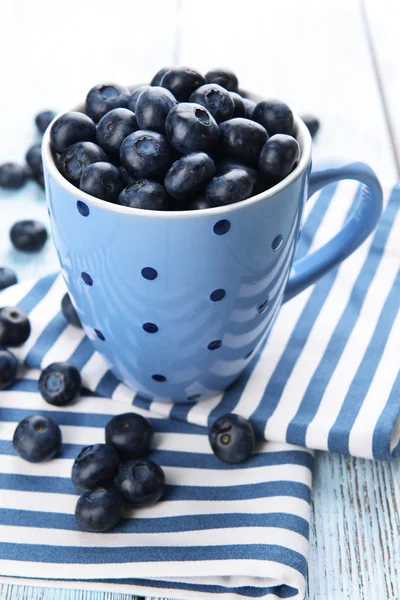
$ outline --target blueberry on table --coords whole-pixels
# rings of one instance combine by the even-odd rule
[[[103,532],[113,527],[123,519],[123,502],[119,495],[113,487],[101,487],[89,491],[82,495],[77,502],[75,512],[75,516],[78,523],[83,530],[90,532]]]
[[[190,97],[190,102],[199,104],[205,107],[215,119],[217,123],[230,119],[233,115],[235,106],[234,101],[229,92],[218,84],[205,84],[193,92]]]
[[[174,162],[166,175],[164,182],[166,188],[169,194],[177,200],[184,201],[200,194],[204,189],[206,185],[213,177],[215,170],[214,162],[210,156],[203,152],[195,152],[187,155]]]
[[[95,86],[88,92],[86,99],[86,112],[93,120],[98,121],[108,112],[114,108],[127,107],[131,95],[128,89],[120,85],[112,83],[103,83]]]
[[[238,202],[247,199],[252,195],[254,183],[253,179],[245,169],[232,169],[227,172],[213,178],[208,185],[206,189],[206,197],[208,202],[213,206],[222,206]]]
[[[15,223],[10,230],[10,238],[12,243],[17,250],[28,252],[37,252],[41,250],[45,244],[48,238],[48,234],[44,225],[38,221],[34,220],[23,220]]]
[[[66,362],[55,362],[46,367],[42,372],[39,379],[39,391],[45,401],[54,406],[64,406],[71,403],[79,395],[81,384],[81,377],[79,372],[73,365]]]
[[[151,210],[168,210],[170,206],[170,201],[167,193],[163,185],[157,182],[147,179],[139,179],[126,187],[120,194],[117,201],[118,204],[132,208],[135,208]]]
[[[44,110],[46,111],[42,111],[35,116],[35,123],[39,132],[39,133],[44,134],[47,128],[56,116],[56,112],[52,110]]]
[[[165,121],[169,112],[177,103],[176,99],[170,91],[162,87],[150,87],[142,92],[139,97],[136,104],[136,118],[140,129],[156,131],[165,134]]]
[[[118,454],[114,448],[107,444],[95,444],[83,448],[75,459],[72,469],[72,481],[77,488],[84,490],[89,490],[112,482],[117,475],[120,461]]]
[[[234,103],[234,111],[232,116],[233,118],[238,117],[247,117],[246,112],[244,100],[241,95],[235,92],[230,92],[230,95]]]
[[[245,117],[248,119],[253,119],[253,116],[256,105],[256,102],[248,98],[244,97],[242,99],[245,109]]]
[[[29,175],[28,169],[24,166],[18,164],[16,163],[10,162],[8,163],[4,163],[0,165],[0,188],[14,190],[19,189],[25,184],[28,179]]]
[[[235,118],[220,124],[220,146],[222,153],[226,156],[253,166],[257,166],[260,153],[263,146],[269,137],[267,132],[263,126],[258,123],[244,118]]]
[[[73,144],[64,152],[60,156],[58,162],[58,166],[61,173],[66,179],[78,187],[80,182],[81,176],[84,168],[91,164],[98,162],[109,162],[107,155],[101,147],[94,143],[85,141]]]
[[[106,443],[113,446],[123,460],[133,459],[141,457],[147,454],[150,450],[150,446],[154,431],[152,426],[148,420],[139,414],[133,413],[124,413],[113,417],[108,423],[105,430],[105,435]]]
[[[168,71],[174,68],[175,67],[163,67],[157,72],[153,78],[150,83],[151,86],[160,86],[163,77],[167,72]]]
[[[139,130],[129,135],[121,144],[120,153],[121,162],[128,172],[137,178],[156,178],[164,175],[172,163],[172,150],[166,138],[162,134],[148,130]]]
[[[129,101],[127,105],[127,108],[135,113],[137,101],[141,93],[149,88],[151,86],[145,85],[145,86],[141,86],[135,89],[132,93],[130,97]]]
[[[64,316],[69,323],[74,326],[78,328],[82,327],[80,320],[74,307],[71,301],[70,297],[67,292],[63,297],[61,303],[61,309]]]
[[[297,140],[290,135],[280,134],[276,134],[270,138],[263,147],[259,159],[259,170],[265,178],[275,184],[282,180],[292,171],[300,156],[300,149]]]
[[[96,127],[97,137],[97,143],[111,156],[119,157],[120,146],[123,140],[130,134],[139,129],[135,114],[132,111],[125,108],[118,108],[110,111],[101,118]]]
[[[194,90],[206,83],[205,78],[198,72],[189,68],[183,67],[176,67],[168,70],[163,76],[159,85],[171,91],[178,102],[186,102]]]
[[[110,163],[106,162],[98,162],[89,165],[83,169],[80,181],[80,189],[85,192],[95,197],[112,203],[116,202],[120,193],[124,187],[123,179],[118,168]]]
[[[211,208],[214,206],[206,199],[205,195],[201,195],[191,200],[183,206],[178,210],[199,210]]]
[[[62,438],[59,426],[50,418],[38,414],[24,418],[18,425],[14,433],[13,440],[13,446],[16,453],[25,460],[34,463],[46,461],[52,459],[58,452],[61,446]]]
[[[188,154],[192,152],[211,152],[218,147],[219,133],[219,129],[215,120],[206,108],[196,103],[182,103],[175,106],[169,113],[166,120],[166,136],[171,145],[179,152],[183,154]]]
[[[17,283],[18,281],[17,277],[14,271],[8,268],[4,267],[0,267],[0,290],[3,290]]]
[[[320,122],[318,118],[312,115],[304,115],[301,117],[308,129],[310,133],[312,138],[314,138],[318,132],[320,127]]]
[[[134,460],[130,460],[122,464],[115,480],[116,488],[128,503],[133,505],[140,506],[152,505],[158,501],[164,493],[165,485],[165,477],[162,468],[151,460],[144,458],[139,458]]]
[[[39,173],[32,173],[33,180],[43,189],[45,189],[44,175],[43,172]]]
[[[96,127],[92,119],[80,112],[76,111],[72,111],[61,115],[53,124],[50,131],[50,139],[53,149],[60,154],[64,152],[73,144],[84,141],[92,142],[96,142]]]
[[[271,101],[263,100],[258,103],[255,108],[253,114],[253,120],[261,124],[267,131],[270,137],[279,133],[286,134],[292,134],[294,122],[293,113],[287,104],[277,101]]]
[[[227,90],[236,92],[238,89],[238,79],[234,72],[227,68],[218,68],[210,70],[206,73],[205,78],[208,83],[215,83],[221,86]]]
[[[31,332],[31,327],[29,319],[25,313],[20,309],[16,307],[10,307],[7,306],[0,308],[0,346],[7,346],[14,347],[22,345],[29,337]]]
[[[209,439],[212,450],[217,457],[224,462],[233,464],[242,462],[249,458],[255,447],[255,435],[253,427],[250,421],[239,415],[235,414],[225,414],[217,419],[212,425],[209,430]]]
[[[36,175],[43,174],[43,165],[41,151],[41,144],[35,144],[29,148],[25,156],[26,161],[28,165],[31,169],[33,174]]]
[[[18,361],[14,354],[4,348],[0,348],[0,391],[5,389],[11,385],[15,380],[17,375],[18,367]]]

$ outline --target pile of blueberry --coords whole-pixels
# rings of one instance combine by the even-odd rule
[[[257,103],[239,94],[237,76],[228,69],[214,69],[203,75],[190,68],[162,68],[148,85],[140,87],[132,93],[125,87],[110,83],[96,85],[88,92],[84,113],[75,111],[64,114],[53,123],[51,130],[51,144],[56,155],[59,170],[66,179],[85,192],[103,200],[129,207],[156,210],[189,210],[215,207],[239,202],[268,189],[285,178],[295,167],[299,160],[300,150],[295,136],[293,114],[289,107],[281,102],[264,100]]]

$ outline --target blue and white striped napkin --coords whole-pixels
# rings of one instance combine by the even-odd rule
[[[312,459],[313,447],[377,459],[391,459],[400,442],[400,269],[400,186],[395,187],[386,201],[385,211],[375,234],[342,266],[283,307],[268,340],[237,384],[224,393],[194,405],[174,405],[145,401],[115,379],[82,331],[68,325],[58,310],[66,287],[58,275],[8,288],[0,296],[0,305],[17,305],[30,314],[33,330],[28,342],[16,352],[27,366],[11,390],[0,392],[0,575],[7,580],[26,578],[47,585],[80,587],[183,598],[216,597],[236,598],[247,597],[304,598]],[[79,532],[72,515],[77,496],[69,478],[72,461],[82,445],[103,441],[103,428],[111,415],[127,411],[127,403],[134,410],[151,418],[157,432],[153,457],[165,468],[168,485],[165,500],[154,507],[139,510],[114,531],[102,535]],[[222,464],[212,455],[204,426],[223,412],[237,412],[251,419],[261,437],[266,439],[248,463],[234,467]],[[346,182],[326,188],[309,202],[305,227],[297,254],[315,250],[340,227],[360,191],[356,184]],[[64,442],[61,457],[42,465],[27,464],[13,454],[11,440],[17,421],[37,410],[48,413],[61,425]],[[56,360],[70,360],[80,369],[87,392],[74,406],[57,409],[46,404],[37,392],[39,369]]]

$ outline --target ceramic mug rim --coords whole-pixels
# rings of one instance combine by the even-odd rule
[[[300,160],[295,169],[282,181],[271,188],[247,199],[233,204],[217,207],[187,211],[154,211],[128,207],[104,201],[80,190],[67,180],[59,171],[56,165],[50,141],[50,132],[52,123],[64,113],[59,113],[44,133],[42,145],[42,157],[46,170],[56,183],[75,198],[87,204],[96,206],[111,213],[117,213],[139,217],[149,217],[157,219],[193,219],[211,216],[225,215],[259,203],[278,194],[289,187],[294,181],[300,177],[307,167],[311,159],[312,140],[308,128],[298,115],[294,113],[294,121],[296,133],[296,138],[300,147]],[[260,100],[261,96],[243,91],[248,97],[252,97],[256,100]],[[141,85],[137,84],[132,89]]]

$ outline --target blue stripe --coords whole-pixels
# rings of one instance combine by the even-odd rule
[[[400,408],[399,404],[400,392],[400,373],[399,373],[394,384],[387,402],[378,420],[374,430],[372,444],[373,454],[374,458],[378,457],[382,460],[389,460],[398,455],[400,448],[400,442],[393,450],[391,455],[390,450],[390,446],[391,434],[397,421],[400,417]]]
[[[71,363],[76,366],[78,370],[82,370],[86,363],[87,363],[94,353],[94,348],[91,342],[86,335],[71,355],[67,361]]]
[[[99,383],[96,389],[96,393],[110,399],[112,398],[113,394],[120,383],[120,382],[111,371],[107,371],[102,378]]]
[[[17,304],[18,307],[26,313],[30,313],[39,303],[46,295],[50,289],[57,278],[58,274],[56,273],[45,277],[38,280],[38,281],[31,289]]]

